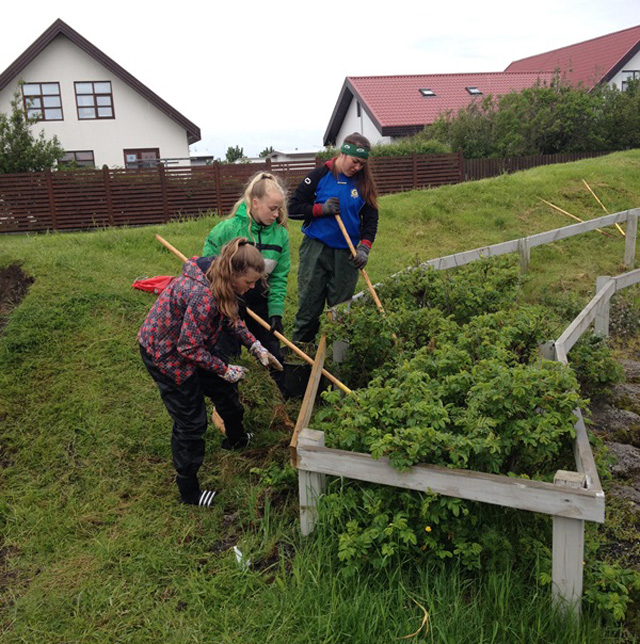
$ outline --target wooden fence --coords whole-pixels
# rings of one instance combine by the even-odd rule
[[[79,230],[111,226],[134,226],[164,223],[177,218],[197,217],[208,212],[229,213],[250,176],[257,171],[271,171],[281,177],[289,191],[293,190],[309,171],[323,162],[320,158],[304,162],[267,162],[259,164],[215,164],[199,167],[171,168],[160,165],[156,168],[55,171],[0,175],[0,233],[18,233],[54,230]],[[553,155],[496,160],[492,159],[464,160],[461,153],[453,154],[374,157],[370,159],[372,171],[381,195],[458,183],[549,163],[572,161],[601,153]]]
[[[463,181],[468,181],[494,177],[503,174],[529,169],[534,167],[552,164],[571,162],[587,158],[592,158],[608,154],[611,152],[582,152],[578,153],[565,153],[542,155],[534,155],[500,158],[464,159]]]
[[[322,336],[290,445],[292,464],[298,468],[301,532],[306,535],[312,531],[317,520],[317,500],[324,491],[326,475],[337,476],[497,505],[551,515],[553,519],[552,558],[553,597],[574,612],[579,612],[583,585],[584,521],[603,523],[605,519],[605,498],[580,409],[575,410],[575,471],[558,470],[552,483],[428,465],[417,465],[404,472],[396,471],[385,458],[374,459],[369,455],[324,447],[324,432],[311,429],[310,422],[326,355],[326,339]],[[432,260],[424,264],[441,270],[463,265],[481,258],[516,252],[520,253],[522,270],[527,268],[530,248],[626,221],[624,264],[629,267],[635,266],[639,209],[633,209],[528,237]],[[567,363],[567,352],[593,322],[597,333],[606,335],[608,331],[609,300],[617,290],[640,282],[640,268],[616,277],[603,276],[598,279],[596,296],[558,338],[540,349],[546,357]]]

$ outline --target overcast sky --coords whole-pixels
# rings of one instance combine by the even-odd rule
[[[575,43],[640,24],[640,0],[484,0],[433,1],[429,0],[362,1],[240,0],[161,2],[111,0],[103,4],[72,0],[30,0],[26,2],[6,2],[2,12],[2,33],[0,39],[0,71],[4,70],[59,17],[202,129],[202,140],[190,149],[224,158],[228,146],[240,145],[247,156],[255,156],[268,145],[280,150],[321,150],[323,136],[345,77],[363,75],[390,75],[502,71],[514,60]]]

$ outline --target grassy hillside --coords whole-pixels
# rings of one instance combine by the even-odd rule
[[[181,264],[153,238],[156,231],[186,255],[200,254],[206,234],[217,220],[212,217],[160,226],[80,233],[0,237],[0,268],[17,261],[35,280],[26,298],[10,317],[0,339],[0,522],[5,540],[0,546],[0,630],[4,642],[388,642],[414,632],[424,617],[418,603],[430,611],[433,642],[620,642],[616,628],[602,626],[596,617],[587,616],[579,629],[561,625],[549,611],[547,591],[523,586],[518,576],[488,573],[473,581],[455,572],[399,570],[393,578],[343,579],[329,537],[320,535],[306,541],[297,535],[295,483],[285,469],[289,430],[273,406],[277,389],[249,360],[250,376],[241,389],[248,407],[247,426],[260,434],[255,448],[235,455],[221,451],[214,430],[210,430],[202,482],[221,491],[209,514],[177,504],[169,446],[170,424],[154,385],[140,362],[135,335],[154,298],[130,287],[136,277],[175,274]],[[456,186],[383,197],[379,233],[366,269],[374,283],[412,263],[567,225],[574,222],[540,202],[541,197],[584,219],[605,214],[581,182],[585,178],[611,212],[640,206],[640,150]],[[610,227],[608,238],[595,232],[532,250],[528,298],[567,306],[586,301],[593,293],[597,275],[620,273],[625,241]],[[290,225],[293,265],[285,322],[289,329],[295,312],[297,252],[301,237],[298,222]],[[238,566],[231,547],[237,544],[253,562],[249,571]],[[295,419],[298,403],[288,402],[287,411]]]

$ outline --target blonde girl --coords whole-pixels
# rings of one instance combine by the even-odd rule
[[[266,280],[258,283],[243,296],[243,303],[263,319],[269,321],[270,331],[266,330],[247,315],[245,309],[241,308],[240,314],[249,329],[272,354],[282,362],[282,352],[277,338],[273,335],[273,331],[283,332],[282,320],[290,265],[290,253],[285,189],[275,175],[265,172],[258,172],[252,176],[245,188],[243,195],[235,204],[230,216],[215,226],[204,241],[203,256],[216,256],[224,244],[238,236],[244,236],[260,251],[265,263]],[[232,337],[221,341],[221,348],[227,357],[238,354],[239,346]],[[283,372],[272,370],[271,374],[283,395],[287,396]]]

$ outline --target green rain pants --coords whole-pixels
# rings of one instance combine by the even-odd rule
[[[299,308],[296,315],[293,336],[294,342],[314,342],[320,325],[320,319],[326,302],[329,307],[351,299],[355,291],[359,273],[350,260],[351,254],[350,249],[333,249],[314,239],[304,236],[299,252],[298,287]]]

